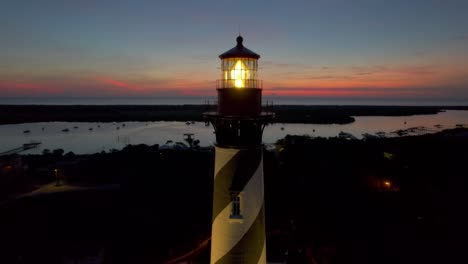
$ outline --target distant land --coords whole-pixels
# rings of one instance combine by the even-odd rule
[[[0,105],[200,105],[204,104],[208,101],[213,102],[218,99],[214,96],[164,96],[154,97],[150,96],[146,97],[0,97]],[[404,106],[453,106],[468,105],[468,98],[446,99],[448,98],[399,98],[398,100],[390,98],[358,98],[354,97],[348,98],[322,97],[313,97],[309,96],[301,97],[263,95],[262,98],[262,103],[272,102],[276,105],[353,105],[357,106],[368,105],[391,106],[393,105]]]
[[[203,112],[215,110],[214,106],[202,105],[0,105],[0,124],[11,124],[37,122],[52,122],[56,121],[71,122],[112,122],[135,121],[203,121]],[[445,110],[468,110],[468,106],[355,106],[347,105],[343,106],[307,105],[276,105],[264,110],[276,113],[275,122],[282,123],[338,124],[346,124],[354,122],[353,116],[402,116],[436,114]]]

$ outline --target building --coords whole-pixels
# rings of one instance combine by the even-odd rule
[[[243,37],[237,36],[237,46],[218,56],[221,60],[221,79],[217,81],[218,106],[216,112],[208,112],[204,114],[205,118],[210,121],[215,130],[216,138],[213,207],[211,254],[211,263],[266,263],[265,215],[264,210],[263,150],[262,139],[262,134],[265,127],[274,118],[274,114],[269,112],[262,112],[262,84],[257,75],[259,55],[243,46]]]

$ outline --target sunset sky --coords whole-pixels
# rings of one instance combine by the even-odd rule
[[[154,97],[177,96],[210,96],[215,94],[215,82],[220,76],[218,55],[234,46],[239,27],[244,39],[245,46],[261,55],[259,76],[264,81],[264,95],[323,98],[383,98],[396,101],[406,99],[426,100],[431,99],[455,100],[468,102],[468,0],[433,1],[429,0],[412,1],[404,0],[336,1],[332,0],[287,1],[283,0],[252,1],[235,0],[163,1],[33,0],[4,0],[0,5],[0,97]]]

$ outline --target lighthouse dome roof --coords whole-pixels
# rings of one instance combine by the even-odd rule
[[[237,43],[237,45],[233,48],[225,52],[220,55],[219,56],[220,59],[231,58],[241,57],[244,58],[250,58],[259,59],[261,55],[259,55],[254,52],[243,46],[243,37],[239,35],[236,39]]]

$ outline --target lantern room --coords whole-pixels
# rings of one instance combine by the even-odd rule
[[[217,81],[218,99],[218,112],[223,115],[230,116],[255,116],[261,114],[261,91],[262,85],[257,76],[258,68],[258,60],[261,56],[243,46],[243,36],[238,36],[236,40],[237,44],[235,47],[220,55],[221,63],[221,79]]]
[[[217,88],[261,88],[261,81],[259,81],[257,75],[259,55],[243,46],[243,39],[241,35],[236,38],[237,44],[235,47],[224,53],[219,56],[221,60],[221,71],[222,69],[221,79],[218,81]]]

